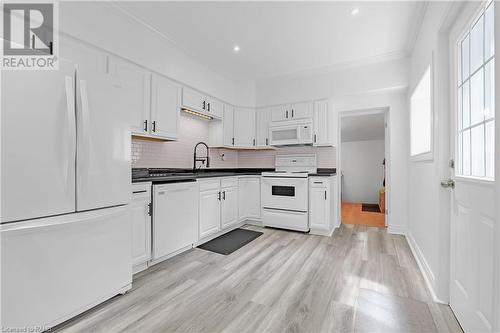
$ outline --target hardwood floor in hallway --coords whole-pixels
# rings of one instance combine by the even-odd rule
[[[382,213],[362,211],[362,203],[352,203],[342,202],[341,207],[341,219],[342,223],[347,224],[354,224],[363,225],[371,227],[385,227],[385,214]]]
[[[132,290],[105,303],[56,328],[60,332],[367,332],[462,332],[448,306],[436,304],[431,298],[404,236],[388,234],[384,228],[372,228],[359,225],[342,225],[330,238],[274,229],[249,226],[245,228],[263,231],[263,235],[230,255],[226,256],[198,249],[194,249],[159,264],[135,276]]]

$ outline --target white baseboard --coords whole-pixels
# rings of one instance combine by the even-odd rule
[[[262,227],[263,226],[262,221],[249,219],[248,219],[241,221],[245,224],[251,225],[258,226]]]
[[[434,288],[435,277],[420,248],[411,234],[408,231],[405,235],[411,251],[424,278],[426,284],[431,294],[431,296],[434,302],[444,304],[449,304],[443,301],[437,297]]]
[[[317,229],[311,228],[309,233],[315,235],[330,237],[332,236],[336,228],[339,228],[337,227],[336,227],[331,230]]]
[[[394,226],[389,226],[387,227],[387,231],[388,233],[393,234],[406,235],[406,228],[402,226],[396,225]]]

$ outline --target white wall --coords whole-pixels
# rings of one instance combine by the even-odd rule
[[[365,203],[379,203],[379,191],[383,184],[383,167],[382,163],[385,156],[385,140],[367,140],[365,141],[358,141],[342,142],[341,152],[342,168],[342,199],[344,202]]]
[[[440,187],[440,180],[450,178],[450,171],[448,164],[450,157],[450,108],[449,101],[450,71],[449,28],[451,23],[456,21],[455,17],[460,5],[443,2],[430,2],[412,54],[410,65],[410,92],[407,99],[408,105],[412,89],[416,86],[422,75],[431,62],[433,62],[433,101],[434,117],[433,130],[434,134],[433,151],[433,160],[421,162],[409,161],[409,218],[408,237],[424,272],[434,298],[445,303],[449,302],[450,246],[450,195],[449,190]]]

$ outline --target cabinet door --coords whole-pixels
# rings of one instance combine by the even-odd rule
[[[212,98],[207,98],[206,101],[206,109],[207,113],[217,118],[223,118],[224,108],[224,104],[220,101],[216,99]]]
[[[224,116],[222,121],[223,123],[223,145],[226,146],[233,146],[234,144],[234,107],[226,104],[224,107]]]
[[[305,102],[303,103],[297,103],[292,105],[290,109],[290,117],[293,119],[303,119],[312,118],[313,116],[313,103],[311,102]]]
[[[221,230],[220,221],[220,195],[219,188],[215,190],[204,191],[200,192],[199,211],[199,238],[202,239],[216,233]]]
[[[151,218],[149,210],[150,208],[150,198],[148,192],[143,192],[147,195],[134,194],[130,206],[130,213],[132,221],[132,264],[135,266],[147,262],[151,257]]]
[[[310,228],[328,230],[329,226],[329,208],[328,187],[310,187],[310,213]]]
[[[328,103],[327,101],[318,101],[314,103],[314,107],[313,128],[314,129],[313,136],[313,146],[324,146],[331,145],[330,140],[330,135],[329,131],[331,126],[329,126]]]
[[[239,219],[238,212],[238,187],[229,187],[222,189],[221,214],[222,219],[221,221],[222,225],[222,229],[229,227],[237,223]]]
[[[206,106],[205,96],[202,94],[198,92],[188,88],[184,87],[182,90],[182,106],[192,110],[203,112],[207,111],[206,110]]]
[[[248,178],[244,177],[246,178],[239,178],[238,181],[238,217],[239,221],[245,220],[247,218],[248,212],[247,191],[248,183]]]
[[[169,139],[177,139],[178,135],[180,114],[180,89],[177,84],[164,77],[154,74],[152,75],[152,99],[151,122],[151,129],[150,133],[153,135]]]
[[[130,120],[131,131],[136,134],[148,134],[151,125],[150,120],[150,95],[151,73],[127,61],[110,56],[109,59],[109,70],[110,74],[116,77],[122,88],[121,98],[124,102],[122,106],[126,107],[123,111]]]
[[[235,146],[244,147],[252,147],[256,145],[255,134],[255,110],[251,108],[235,108],[234,115],[234,124]]]
[[[260,177],[253,177],[247,179],[246,193],[247,209],[246,214],[248,218],[260,219],[261,215],[261,211],[260,188]]]
[[[287,106],[276,106],[271,108],[271,120],[274,121],[281,121],[290,119],[287,117],[290,116],[290,113]]]
[[[258,147],[265,147],[269,146],[269,124],[271,116],[271,109],[267,108],[263,109],[256,110],[256,138]]]

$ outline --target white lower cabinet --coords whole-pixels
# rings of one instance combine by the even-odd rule
[[[336,176],[323,177],[309,177],[309,226],[311,234],[324,235],[330,235],[338,224],[336,211]]]
[[[214,178],[198,180],[200,189],[199,220],[199,239],[202,240],[217,233],[222,230],[229,228],[238,223],[238,181],[237,177],[226,177],[224,178]]]
[[[227,228],[239,222],[238,215],[238,186],[232,186],[230,187],[222,187],[221,213],[221,217],[222,229]]]
[[[200,193],[199,216],[199,239],[202,239],[216,233],[221,230],[220,219],[221,214],[220,207],[220,184],[218,179],[216,180],[210,179],[212,180],[204,180],[200,181]],[[202,189],[205,187],[213,186],[213,188],[207,189]]]
[[[139,183],[132,185],[132,200],[129,209],[132,221],[132,250],[131,248],[132,257],[133,273],[136,273],[147,268],[147,263],[151,258],[151,183]]]
[[[255,220],[261,220],[260,187],[260,176],[240,176],[238,180],[239,192],[239,219],[240,221],[248,219]]]

